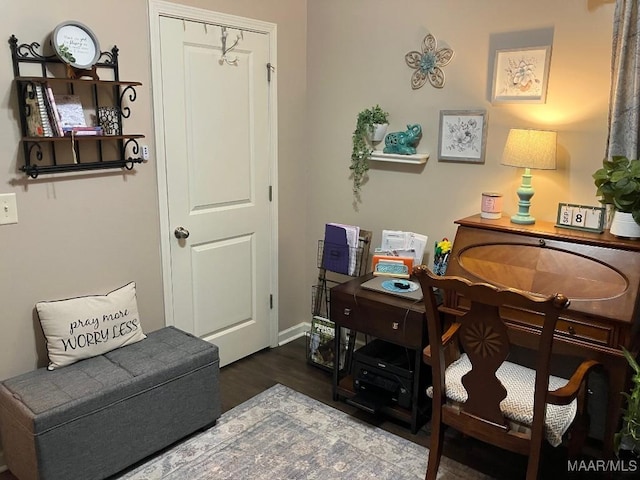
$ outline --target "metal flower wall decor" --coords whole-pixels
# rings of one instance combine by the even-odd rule
[[[415,51],[408,52],[404,57],[408,66],[416,70],[412,75],[411,80],[412,89],[418,89],[422,87],[428,79],[430,84],[436,88],[443,88],[445,81],[445,75],[442,67],[446,66],[453,58],[454,52],[451,48],[444,47],[437,50],[437,42],[435,38],[432,34],[428,34],[424,39],[422,45],[421,52]]]

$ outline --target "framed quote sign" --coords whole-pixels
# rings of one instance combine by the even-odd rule
[[[97,62],[100,56],[100,48],[97,38],[90,28],[79,22],[71,21],[67,21],[58,25],[51,34],[51,45],[57,56],[65,63],[75,68],[82,69],[89,69]]]

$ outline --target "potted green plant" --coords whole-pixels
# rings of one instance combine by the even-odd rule
[[[360,192],[363,178],[369,168],[368,159],[373,151],[371,144],[378,141],[382,140],[388,124],[388,112],[385,111],[378,105],[373,106],[358,113],[356,127],[352,137],[352,152],[350,169],[352,170],[353,182],[353,190],[356,194]],[[378,124],[384,126],[377,129]],[[374,136],[377,130],[378,136]]]
[[[604,159],[603,167],[596,171],[593,176],[597,190],[596,194],[601,197],[601,203],[612,205],[615,213],[611,227],[611,233],[619,236],[635,238],[640,237],[640,160],[636,159],[630,160],[624,156],[613,156],[610,160]]]
[[[626,407],[623,413],[623,421],[622,428],[614,437],[614,447],[619,456],[622,451],[630,452],[631,455],[640,456],[640,367],[632,354],[623,347],[623,353],[634,373],[631,378],[632,386],[629,393],[621,392],[626,398]]]

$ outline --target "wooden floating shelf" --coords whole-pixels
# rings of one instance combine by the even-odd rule
[[[385,153],[381,151],[375,151],[369,156],[370,160],[378,161],[382,161],[395,163],[416,164],[424,164],[429,157],[429,153],[418,153],[410,155],[395,154],[391,154]]]

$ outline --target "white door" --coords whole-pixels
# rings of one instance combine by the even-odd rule
[[[222,366],[271,345],[272,268],[273,203],[271,199],[270,90],[272,86],[268,80],[269,38],[266,34],[161,16],[159,20],[162,115],[163,144],[166,179],[170,260],[170,299],[172,322],[175,326],[214,343],[219,347]],[[223,38],[226,34],[226,48],[237,45],[223,58]]]

